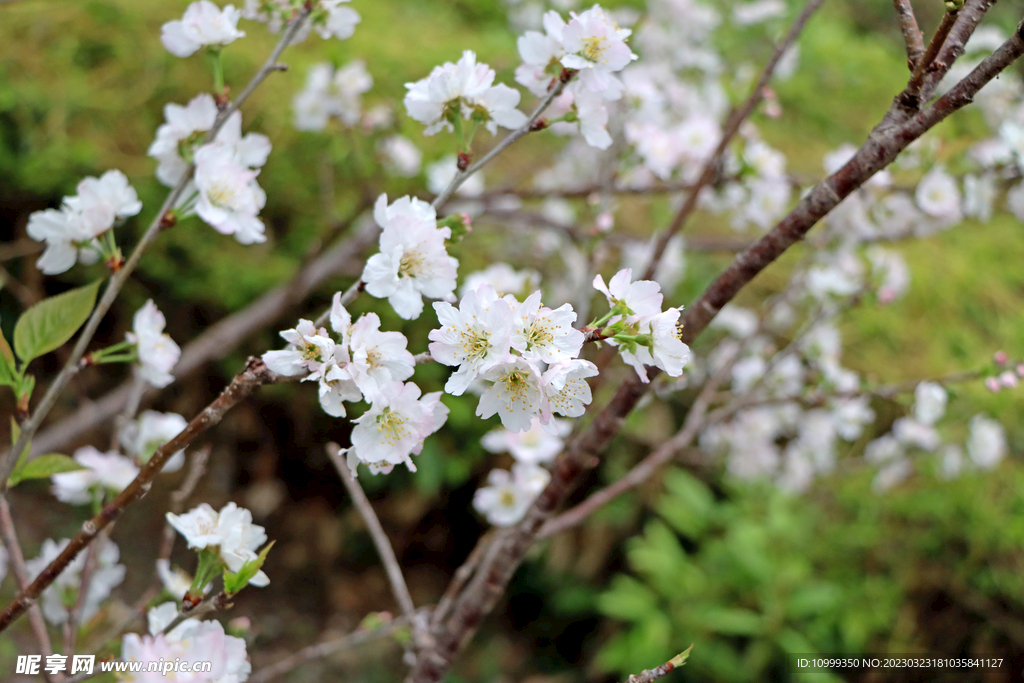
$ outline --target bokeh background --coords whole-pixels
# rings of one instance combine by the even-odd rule
[[[950,405],[951,425],[984,410],[1007,425],[1011,456],[994,472],[942,480],[927,469],[881,496],[871,490],[873,472],[852,455],[804,496],[786,496],[771,486],[730,481],[718,462],[694,455],[603,510],[583,527],[542,544],[517,573],[507,595],[450,677],[450,681],[609,681],[655,665],[695,642],[691,662],[675,680],[738,682],[831,679],[788,674],[784,653],[991,653],[1024,663],[1024,403],[1020,390],[989,394],[978,384],[957,387]],[[244,108],[245,128],[269,135],[275,148],[259,179],[267,194],[267,244],[244,247],[192,219],[162,234],[101,328],[96,346],[121,339],[139,305],[153,297],[179,345],[290,277],[378,193],[427,195],[424,175],[405,180],[384,173],[375,136],[358,130],[303,133],[293,129],[290,103],[314,62],[364,60],[375,82],[364,103],[393,105],[396,129],[417,142],[427,163],[453,152],[451,137],[426,138],[400,108],[405,84],[471,48],[509,83],[518,59],[505,3],[486,0],[354,0],[363,21],[347,42],[310,39],[285,54],[290,72],[272,76]],[[175,59],[159,45],[160,24],[181,15],[187,3],[179,0],[16,0],[0,4],[0,263],[15,281],[0,290],[0,325],[7,336],[24,305],[99,277],[100,265],[45,279],[36,269],[24,229],[30,212],[57,205],[82,177],[118,167],[130,177],[146,208],[121,231],[121,244],[131,246],[164,196],[146,152],[168,102],[185,102],[211,85],[204,59]],[[213,447],[210,467],[191,503],[248,505],[277,542],[267,564],[270,587],[245,591],[225,618],[250,617],[247,637],[255,671],[308,643],[355,628],[366,613],[396,609],[372,544],[322,450],[326,441],[348,442],[348,423],[325,416],[309,386],[265,387],[202,439]],[[887,308],[859,307],[844,317],[844,363],[874,379],[902,381],[984,366],[999,348],[1018,358],[1024,348],[1024,229],[1005,214],[900,246],[914,276],[908,296]],[[845,142],[860,143],[906,81],[905,55],[889,0],[828,0],[800,41],[799,69],[775,88],[784,116],[754,115],[768,143],[787,153],[791,172],[812,181],[820,176],[822,156]],[[478,441],[493,425],[473,417],[476,400],[445,397],[452,416],[417,461],[420,472],[361,478],[394,544],[418,604],[434,602],[487,526],[471,508],[472,494],[491,468],[509,463],[484,451]],[[275,331],[319,313],[359,272],[340,273],[270,327],[164,392],[151,407],[191,417],[218,393],[247,357],[278,345]],[[112,535],[129,570],[114,603],[130,604],[149,582],[168,496],[180,475],[165,475],[151,494],[119,521]],[[611,481],[676,429],[692,397],[685,394],[637,410],[585,487]],[[71,536],[84,519],[77,510],[56,502],[42,484],[20,486],[11,500],[29,558],[44,539]],[[295,670],[288,680],[393,680],[402,674],[399,646],[384,641]],[[497,259],[546,272],[560,265],[482,220],[454,251],[466,273]],[[514,185],[545,160],[561,139],[535,135],[486,172],[488,187]],[[236,88],[249,78],[276,41],[261,25],[243,21],[248,37],[225,50],[225,77]],[[108,366],[80,373],[51,420],[124,381],[127,370]],[[687,304],[728,262],[730,254],[692,253],[672,304]],[[666,200],[636,199],[619,216],[619,229],[645,236],[664,226],[670,214]],[[721,51],[739,69],[762,63],[772,48],[762,33],[721,35]],[[953,153],[986,133],[979,113],[965,110],[939,127]],[[784,285],[800,246],[745,291],[740,302],[753,306]],[[402,329],[420,352],[433,315],[408,324],[364,296],[354,309],[380,311],[386,329]],[[853,680],[1011,680],[978,674],[914,675],[895,672],[851,675]],[[0,672],[11,672],[19,644],[30,642],[23,622],[0,640]],[[700,235],[734,237],[728,227],[702,215],[689,230]],[[421,365],[415,379],[428,391],[442,387],[445,369]],[[63,362],[61,351],[37,361],[33,369],[43,386]],[[1018,8],[1005,5],[986,19],[1012,31]],[[943,6],[917,3],[922,26],[935,26]],[[907,412],[905,403],[873,405],[890,422]],[[110,440],[109,425],[78,440],[102,447]],[[174,562],[191,569],[195,561],[178,542]],[[13,596],[13,576],[0,583],[0,598]],[[88,626],[98,633],[120,606]],[[12,397],[2,394],[0,414],[12,411]]]

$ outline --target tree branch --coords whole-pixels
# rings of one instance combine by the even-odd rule
[[[399,564],[391,544],[362,488],[349,468],[344,455],[339,454],[341,447],[335,443],[327,443],[326,452],[352,499],[353,503],[365,522],[384,565],[394,595],[405,616],[417,631],[418,627],[414,618],[416,610]]]
[[[943,119],[969,103],[976,92],[1024,53],[1019,27],[1018,32],[930,107],[907,119],[898,99],[851,160],[838,171],[818,184],[780,223],[737,258],[683,315],[682,341],[690,343],[705,329],[712,318],[752,279],[804,235],[838,203],[893,160],[907,146]],[[441,679],[493,607],[545,523],[579,481],[582,474],[597,463],[597,457],[619,431],[624,420],[648,388],[633,375],[621,385],[612,400],[570,444],[557,461],[550,482],[520,523],[501,531],[471,582],[455,601],[451,616],[435,629],[436,648],[421,651],[417,664],[406,680],[412,683],[436,682]]]
[[[309,662],[348,650],[364,643],[391,635],[396,631],[410,624],[410,618],[402,616],[371,630],[358,630],[341,637],[304,648],[276,663],[258,670],[249,677],[248,683],[267,683]],[[421,608],[416,615],[427,612],[428,608]]]
[[[659,237],[651,258],[642,279],[652,279],[662,258],[667,245],[671,238],[681,230],[696,209],[702,190],[713,182],[718,174],[724,154],[745,120],[751,115],[764,96],[764,91],[770,81],[779,62],[786,51],[798,38],[813,13],[820,7],[824,0],[809,0],[790,28],[785,38],[776,48],[761,73],[745,103],[740,109],[734,110],[723,128],[722,136],[716,149],[704,164],[700,177],[690,190],[684,203],[674,217],[671,224]]]
[[[223,393],[194,418],[176,437],[158,449],[133,481],[95,516],[86,522],[61,553],[37,578],[0,612],[0,632],[28,608],[46,587],[50,585],[77,555],[90,544],[97,534],[118,518],[127,507],[142,498],[150,489],[155,478],[172,455],[186,447],[207,430],[220,422],[225,413],[262,385],[287,380],[270,371],[259,358],[250,358],[244,371],[235,377]]]
[[[925,51],[922,34],[918,25],[914,11],[910,0],[893,0],[899,26],[903,35],[906,47],[909,69],[913,72]]]
[[[30,582],[23,554],[15,532],[14,523],[5,494],[0,494],[0,536],[7,550],[11,568],[20,589],[24,589]],[[53,653],[52,646],[44,619],[39,607],[33,600],[29,609],[29,623],[41,655],[45,658]],[[50,681],[50,676],[46,673],[46,678]]]

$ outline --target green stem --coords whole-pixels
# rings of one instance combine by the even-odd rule
[[[221,57],[221,50],[218,48],[208,47],[208,53],[211,57],[215,87],[215,91],[218,95],[224,91],[224,85],[223,65]]]

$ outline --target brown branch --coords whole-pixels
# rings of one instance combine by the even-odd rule
[[[15,533],[14,523],[5,494],[0,494],[0,536],[7,550],[11,569],[20,589],[24,589],[30,582],[23,554]],[[39,607],[33,599],[29,611],[29,623],[41,655],[45,658],[53,653],[52,646],[44,619]],[[50,676],[46,673],[46,679],[50,681]]]
[[[415,607],[393,548],[370,502],[348,466],[345,456],[340,453],[340,446],[335,443],[328,443],[326,447],[327,454],[349,493],[356,508],[364,520],[383,563],[394,595],[404,614],[416,629],[417,625],[414,620]]]
[[[925,80],[926,71],[934,62],[940,50],[954,25],[959,14],[959,10],[949,10],[944,15],[923,56],[916,64],[906,90],[906,95],[919,101],[919,97]]]
[[[736,258],[684,314],[683,341],[689,343],[699,336],[722,307],[734,298],[745,285],[800,239],[845,197],[894,160],[903,149],[949,115],[968,104],[976,92],[1024,53],[1024,43],[1018,31],[956,86],[923,111],[907,118],[897,100],[852,159],[834,174],[817,184],[777,226]],[[637,377],[631,377],[622,384],[609,404],[598,414],[585,431],[572,440],[557,462],[550,482],[520,523],[499,532],[487,557],[453,607],[451,616],[435,628],[436,647],[421,651],[417,664],[407,679],[411,683],[438,682],[475,633],[485,616],[490,612],[541,529],[580,480],[582,474],[597,463],[597,457],[619,431],[624,420],[647,390]]]
[[[250,358],[244,371],[235,377],[222,394],[201,412],[173,439],[159,448],[132,482],[94,517],[85,523],[57,558],[41,572],[39,576],[0,612],[0,632],[28,608],[46,587],[50,585],[75,557],[93,541],[97,534],[117,519],[128,506],[142,498],[150,489],[155,478],[172,455],[186,447],[203,433],[220,422],[225,413],[262,385],[285,380],[266,368],[261,359]]]
[[[812,14],[820,7],[824,0],[809,0],[790,28],[785,38],[777,47],[759,77],[745,103],[740,109],[734,110],[723,128],[722,136],[716,149],[705,163],[697,183],[690,189],[686,199],[669,226],[659,238],[650,262],[647,267],[642,279],[652,279],[662,258],[668,243],[684,226],[697,207],[701,191],[713,182],[720,171],[721,162],[728,147],[738,132],[742,124],[753,112],[764,96],[764,92],[770,81],[777,65],[788,48],[796,41]]]
[[[368,630],[358,630],[338,638],[307,647],[274,664],[256,671],[248,679],[248,683],[267,683],[293,670],[306,663],[348,650],[367,642],[388,636],[400,629],[409,625],[410,620],[403,616],[394,619],[374,629]],[[427,608],[421,608],[416,615],[423,613]]]
[[[897,20],[904,38],[907,53],[909,69],[913,72],[925,51],[922,34],[918,25],[914,11],[910,0],[892,0],[896,11]]]

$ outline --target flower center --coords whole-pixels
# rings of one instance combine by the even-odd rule
[[[511,507],[515,505],[516,501],[516,497],[514,492],[508,489],[505,489],[500,493],[499,498],[500,504],[504,507]]]
[[[459,349],[465,360],[480,360],[486,357],[491,345],[490,344],[489,336],[483,334],[466,324],[466,330],[460,331],[460,338]]]
[[[304,361],[314,361],[319,362],[321,359],[321,352],[318,346],[310,342],[306,342],[306,343],[302,350],[302,357]]]
[[[423,264],[426,258],[418,252],[405,252],[400,260],[398,272],[399,277],[412,278],[417,277],[420,273]]]
[[[583,54],[589,61],[598,62],[607,47],[603,38],[596,36],[593,36],[583,39]]]
[[[400,441],[411,434],[410,430],[405,426],[408,418],[398,413],[394,412],[389,408],[385,408],[380,415],[376,416],[377,429],[383,442],[390,446],[394,446]]]
[[[236,194],[233,188],[223,183],[216,183],[207,190],[207,197],[211,204],[220,207],[226,207],[230,208],[236,198]]]

